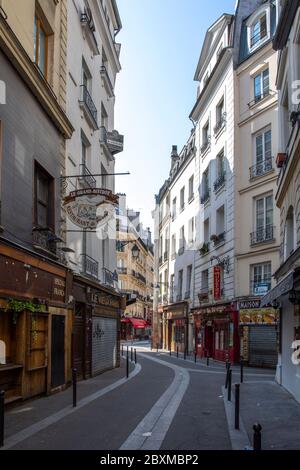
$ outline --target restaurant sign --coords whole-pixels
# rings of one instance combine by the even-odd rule
[[[260,309],[241,309],[239,313],[239,322],[241,325],[262,324],[276,324],[278,319],[278,311],[272,308],[264,308]]]
[[[221,298],[221,270],[220,266],[215,266],[213,271],[214,281],[214,299],[216,300],[220,300]]]
[[[108,223],[115,215],[115,206],[118,202],[118,195],[113,194],[111,190],[100,188],[89,188],[85,189],[77,190],[71,192],[64,200],[64,206],[67,214],[71,221],[77,226],[83,229],[87,229],[94,230],[100,225]]]

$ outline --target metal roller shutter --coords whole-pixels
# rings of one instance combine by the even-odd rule
[[[254,326],[254,325],[249,327],[249,365],[253,366],[262,367],[276,367],[277,361],[276,334],[275,326],[268,325],[264,325]]]
[[[115,367],[116,363],[117,335],[117,320],[115,319],[100,317],[93,317],[92,347],[92,372],[95,374],[111,368]]]

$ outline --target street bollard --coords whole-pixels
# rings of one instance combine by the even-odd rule
[[[133,361],[133,349],[131,346],[130,359],[132,363]]]
[[[207,355],[207,366],[209,366],[209,355]]]
[[[177,359],[179,356],[179,350],[177,345]]]
[[[159,347],[158,342],[156,346],[157,346],[157,354],[159,351]]]
[[[243,383],[243,371],[244,365],[243,356],[241,356],[240,361],[240,383]]]
[[[76,407],[77,405],[77,370],[78,369],[74,368],[72,370],[72,375],[73,393],[73,407]]]
[[[186,360],[186,349],[184,349],[184,360]]]
[[[253,450],[256,451],[261,451],[261,434],[262,426],[258,423],[257,423],[253,425],[254,434],[253,435]]]
[[[233,370],[229,369],[228,374],[228,395],[227,400],[230,401],[231,401],[231,394],[232,378],[232,371]]]
[[[240,384],[235,384],[235,429],[238,430],[239,430],[239,423],[240,405]]]
[[[151,345],[150,346],[152,352],[153,346],[153,341],[151,339]]]
[[[127,349],[126,362],[126,376],[128,379],[129,375],[129,350],[127,345]]]
[[[124,355],[124,345],[122,343],[122,358]]]
[[[3,447],[4,443],[4,407],[5,393],[2,389],[2,391],[0,391],[0,447]]]
[[[170,356],[172,356],[172,353],[171,346],[169,352]]]
[[[134,350],[134,359],[136,365],[137,363],[137,353],[135,348]]]
[[[229,375],[230,365],[229,363],[229,367],[228,365],[226,372],[225,388],[226,390],[228,387]]]
[[[197,353],[195,350],[194,357],[194,361],[196,364],[197,360]]]
[[[226,361],[225,366],[226,370],[230,367],[230,363],[228,359],[226,359]]]

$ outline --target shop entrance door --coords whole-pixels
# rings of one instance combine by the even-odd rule
[[[65,382],[65,317],[61,315],[52,315],[51,342],[51,386],[54,388],[64,384]]]
[[[213,357],[213,331],[212,326],[206,326],[205,329],[205,354],[208,353],[209,357]]]

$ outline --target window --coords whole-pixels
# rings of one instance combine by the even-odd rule
[[[43,169],[37,164],[35,166],[35,226],[42,228],[54,229],[54,179]]]
[[[172,258],[175,258],[176,256],[176,236],[174,233],[172,236]]]
[[[202,192],[201,203],[204,204],[209,200],[210,196],[209,174],[209,167],[207,167],[207,168],[203,174],[202,185]]]
[[[264,242],[269,240],[273,240],[274,236],[273,217],[273,195],[269,195],[255,199],[255,207],[256,215],[255,213],[256,221],[255,219],[256,227],[256,231],[252,236],[252,244]]]
[[[209,283],[209,271],[207,270],[203,270],[201,274],[201,289],[202,293],[208,293]]]
[[[173,273],[170,277],[170,301],[173,302],[174,300],[174,294],[175,280],[175,276]]]
[[[183,300],[182,299],[183,285],[183,270],[180,270],[178,273],[178,290],[177,301]]]
[[[261,73],[254,77],[254,101],[257,102],[269,95],[269,69],[266,69]]]
[[[217,155],[216,162],[216,180],[214,184],[214,190],[217,191],[222,187],[224,186],[225,182],[225,167],[224,150],[223,150]]]
[[[223,96],[216,108],[216,127],[215,131],[220,130],[220,128],[224,121],[224,98]],[[219,127],[219,129],[216,128]]]
[[[176,212],[177,208],[176,210],[177,199],[176,196],[173,200],[172,205],[172,220],[175,220],[177,215]]]
[[[182,226],[180,230],[179,248],[179,254],[182,254],[184,252],[185,246],[185,239],[184,226]]]
[[[195,220],[193,216],[189,221],[188,228],[188,240],[189,244],[192,244],[194,242],[195,224]]]
[[[261,296],[265,295],[271,288],[271,262],[266,263],[254,265],[251,268],[252,273],[251,276],[251,291],[252,295],[256,295]]]
[[[180,192],[180,210],[182,211],[184,210],[185,202],[185,187],[183,187]]]
[[[108,122],[108,115],[106,110],[102,102],[101,105],[101,125],[105,127],[107,130]]]
[[[202,129],[202,143],[201,152],[204,153],[208,147],[210,142],[209,129],[209,121],[207,121],[207,122],[203,128]]]
[[[190,298],[191,290],[192,272],[192,265],[189,265],[187,268],[186,286],[186,290],[185,297],[186,299]]]
[[[270,129],[261,132],[255,136],[255,162],[254,166],[250,168],[250,178],[254,178],[265,174],[273,169],[272,154],[272,134]]]
[[[209,242],[210,236],[210,220],[208,217],[206,220],[205,218],[204,225],[204,242],[207,243]]]
[[[251,27],[251,33],[250,44],[251,48],[257,45],[259,42],[267,37],[267,15],[265,11],[254,23]]]
[[[46,34],[45,29],[39,17],[35,14],[34,25],[34,60],[36,64],[39,68],[43,75],[47,78],[47,71],[48,49],[48,39]]]
[[[219,241],[223,241],[224,237],[225,227],[225,209],[223,204],[221,207],[217,209],[216,214],[216,225],[217,235],[219,238],[220,240],[221,238],[223,239]]]
[[[295,242],[296,236],[295,231],[294,214],[294,210],[292,206],[290,206],[287,215],[284,233],[284,260],[286,260],[293,252],[295,248]]]
[[[192,175],[189,180],[189,203],[194,197],[194,175]]]

